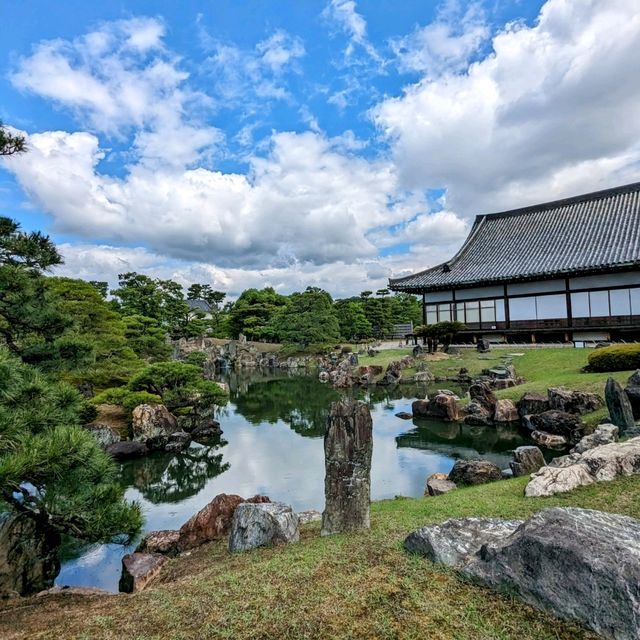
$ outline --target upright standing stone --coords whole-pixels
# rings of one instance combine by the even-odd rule
[[[629,400],[619,383],[612,378],[608,378],[605,388],[605,398],[609,413],[612,423],[619,427],[621,436],[628,431],[634,432],[635,428],[635,423],[632,408]]]
[[[370,527],[370,474],[373,443],[372,436],[372,419],[368,406],[364,403],[348,399],[332,404],[324,439],[325,461],[325,509],[323,513],[321,534],[326,535],[346,531]]]

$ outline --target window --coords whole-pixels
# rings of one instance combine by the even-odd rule
[[[466,302],[465,305],[466,323],[471,324],[480,323],[480,307],[478,301],[474,301],[472,302]]]
[[[532,320],[536,319],[536,302],[535,297],[526,297],[522,298],[513,298],[509,300],[510,312],[510,319],[513,321]]]
[[[552,319],[567,318],[566,298],[565,294],[556,294],[554,295],[545,295],[536,297],[536,301],[537,319]]]
[[[462,302],[456,304],[456,312],[455,319],[460,322],[465,323],[465,304]]]
[[[506,318],[505,313],[505,305],[503,299],[495,299],[496,317],[497,322],[504,322]]]
[[[495,300],[488,300],[484,301],[481,301],[480,305],[481,309],[481,323],[495,323],[496,319],[495,304]]]
[[[438,304],[438,321],[440,322],[451,321],[451,305],[448,303],[444,304]]]
[[[426,309],[428,310],[426,314],[427,318],[427,324],[429,325],[437,323],[437,310],[436,305],[427,305]]]
[[[640,315],[640,288],[630,288],[631,307],[632,315]]]
[[[586,292],[582,293],[571,293],[572,312],[572,316],[576,318],[589,317],[590,313],[589,308],[589,294]]]
[[[590,317],[602,317],[609,316],[609,291],[593,291],[589,293],[590,301]]]
[[[631,311],[630,294],[629,289],[622,289],[618,290],[610,290],[610,298],[611,316],[627,316],[631,315]]]

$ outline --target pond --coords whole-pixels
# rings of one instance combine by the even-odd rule
[[[260,493],[291,505],[295,510],[324,509],[324,466],[323,433],[331,402],[341,397],[339,392],[311,377],[281,373],[254,372],[250,374],[229,374],[226,380],[231,390],[229,404],[218,409],[218,417],[224,433],[220,441],[206,445],[193,444],[188,451],[178,454],[159,453],[121,464],[121,481],[126,488],[126,498],[140,502],[145,516],[145,531],[178,528],[219,493],[234,493],[247,497]],[[426,419],[402,420],[394,415],[401,411],[411,411],[411,402],[438,388],[421,385],[401,385],[397,387],[354,391],[355,396],[370,405],[373,418],[372,500],[392,498],[398,495],[415,497],[423,495],[426,477],[435,472],[449,472],[455,460],[481,457],[494,461],[502,468],[507,467],[513,449],[529,442],[516,427],[475,427]],[[129,547],[113,544],[67,547],[63,550],[62,565],[56,584],[117,590],[122,556],[135,548],[136,542]],[[455,393],[465,393],[460,387],[447,385]]]

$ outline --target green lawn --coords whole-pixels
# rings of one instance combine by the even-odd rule
[[[160,583],[140,594],[99,597],[58,596],[5,603],[0,616],[0,638],[85,638],[127,639],[248,638],[405,638],[447,640],[577,640],[597,637],[572,623],[559,621],[512,598],[463,581],[451,571],[404,552],[401,545],[405,536],[418,526],[452,517],[473,516],[527,517],[543,507],[559,505],[583,506],[640,517],[640,477],[602,483],[552,498],[524,499],[525,478],[457,490],[439,498],[399,499],[372,504],[372,528],[369,532],[320,538],[318,524],[306,526],[300,543],[283,547],[262,549],[231,557],[222,543],[211,543],[169,563]]]

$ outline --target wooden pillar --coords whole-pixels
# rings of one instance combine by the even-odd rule
[[[506,328],[509,329],[510,327],[510,312],[507,285],[505,284],[503,288],[503,294],[505,314],[505,318]]]
[[[567,318],[567,324],[569,328],[573,327],[572,303],[569,278],[565,278],[565,292],[566,296]],[[571,334],[567,333],[567,343],[573,338],[572,331]]]

